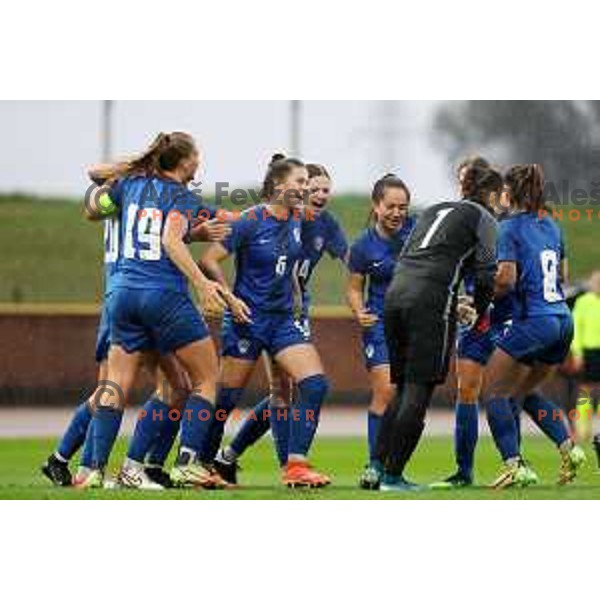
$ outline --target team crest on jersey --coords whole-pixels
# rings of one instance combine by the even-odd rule
[[[373,344],[368,344],[365,349],[365,353],[366,357],[370,359],[371,358],[373,357],[375,350]]]
[[[240,339],[238,342],[238,349],[240,353],[241,354],[245,354],[249,351],[251,344],[251,342],[247,339]]]
[[[317,252],[321,251],[324,245],[324,238],[320,236],[316,236],[314,240],[314,247]]]
[[[301,237],[301,232],[299,227],[295,227],[293,231],[294,240],[298,243],[300,243]]]

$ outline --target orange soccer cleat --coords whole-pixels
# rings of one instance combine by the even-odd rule
[[[282,482],[290,488],[302,487],[315,488],[320,488],[328,485],[332,482],[329,477],[312,469],[310,465],[304,461],[289,461],[283,469],[282,478]]]

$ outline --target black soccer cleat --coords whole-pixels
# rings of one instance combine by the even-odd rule
[[[460,488],[469,487],[473,485],[473,478],[459,471],[441,481],[435,482],[429,485],[429,489],[435,489],[439,490],[446,489],[453,489]]]
[[[228,485],[234,486],[238,486],[237,475],[239,468],[237,461],[226,461],[222,459],[217,455],[212,466],[213,468]]]
[[[48,457],[48,458],[45,464],[41,467],[41,471],[54,485],[63,487],[72,486],[72,475],[68,467],[68,463],[61,461],[53,454]]]
[[[149,479],[153,482],[161,486],[166,489],[174,487],[170,477],[169,473],[165,472],[161,467],[156,466],[154,467],[145,467],[145,472]]]

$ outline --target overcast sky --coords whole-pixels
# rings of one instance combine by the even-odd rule
[[[331,171],[337,191],[366,191],[377,177],[393,164],[394,170],[406,180],[418,201],[427,203],[450,197],[453,191],[445,158],[436,146],[430,130],[430,121],[436,105],[432,102],[304,101],[302,107],[301,152],[306,160],[324,163]],[[214,190],[214,181],[229,181],[233,185],[258,185],[272,152],[288,149],[289,144],[289,103],[278,101],[207,101],[187,102],[143,101],[119,101],[114,104],[113,135],[113,153],[119,157],[143,149],[158,131],[183,130],[192,133],[203,149],[205,165],[202,177],[204,190]],[[78,196],[86,185],[83,175],[83,166],[100,159],[101,102],[79,101],[37,101],[17,102],[1,101],[0,106],[0,128],[3,138],[0,148],[0,192],[22,191],[57,196]]]

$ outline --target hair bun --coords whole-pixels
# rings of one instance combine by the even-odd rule
[[[278,161],[284,160],[286,157],[284,154],[280,153],[276,153],[272,155],[271,159],[270,164],[272,164]]]

